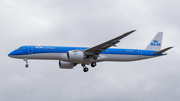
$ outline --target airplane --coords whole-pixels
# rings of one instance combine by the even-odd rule
[[[30,45],[22,46],[17,49],[16,49],[8,54],[9,57],[14,58],[22,59],[27,62],[25,66],[26,68],[30,65],[28,65],[28,60],[31,59],[38,59],[55,60],[59,60],[59,67],[62,69],[73,69],[77,64],[81,64],[83,68],[83,71],[86,72],[90,69],[85,65],[91,65],[91,67],[95,67],[97,64],[97,62],[110,61],[124,62],[141,60],[146,59],[167,55],[167,53],[163,53],[174,47],[169,47],[161,50],[163,32],[158,32],[156,35],[149,44],[144,50],[138,49],[131,49],[113,48],[109,48],[113,46],[117,47],[116,46],[116,44],[120,42],[120,40],[137,30],[132,30],[117,37],[93,47],[74,47],[54,46],[42,46]]]

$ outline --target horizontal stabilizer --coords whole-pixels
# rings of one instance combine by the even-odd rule
[[[152,54],[159,54],[163,53],[168,50],[174,47],[170,47],[163,49]]]

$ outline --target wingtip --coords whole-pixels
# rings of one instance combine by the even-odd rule
[[[132,30],[132,32],[135,32],[137,30]]]
[[[126,33],[123,34],[130,34],[136,31],[137,30],[134,30],[130,31]]]
[[[136,31],[137,30],[131,30],[133,31],[129,31],[132,33]]]

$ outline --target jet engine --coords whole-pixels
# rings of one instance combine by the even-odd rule
[[[59,67],[62,69],[73,69],[73,66],[74,68],[77,64],[69,62],[59,61]]]
[[[82,51],[74,50],[73,51],[69,51],[67,52],[67,56],[69,61],[83,61],[84,57],[84,53]]]

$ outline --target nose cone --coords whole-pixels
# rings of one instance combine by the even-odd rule
[[[19,58],[20,55],[23,55],[23,52],[21,50],[17,50],[17,49],[13,51],[8,54],[9,57],[14,58]]]
[[[11,52],[7,55],[10,57],[12,57],[13,53],[14,52]]]
[[[16,50],[13,51],[8,54],[9,57],[13,58],[17,55],[18,55]]]

